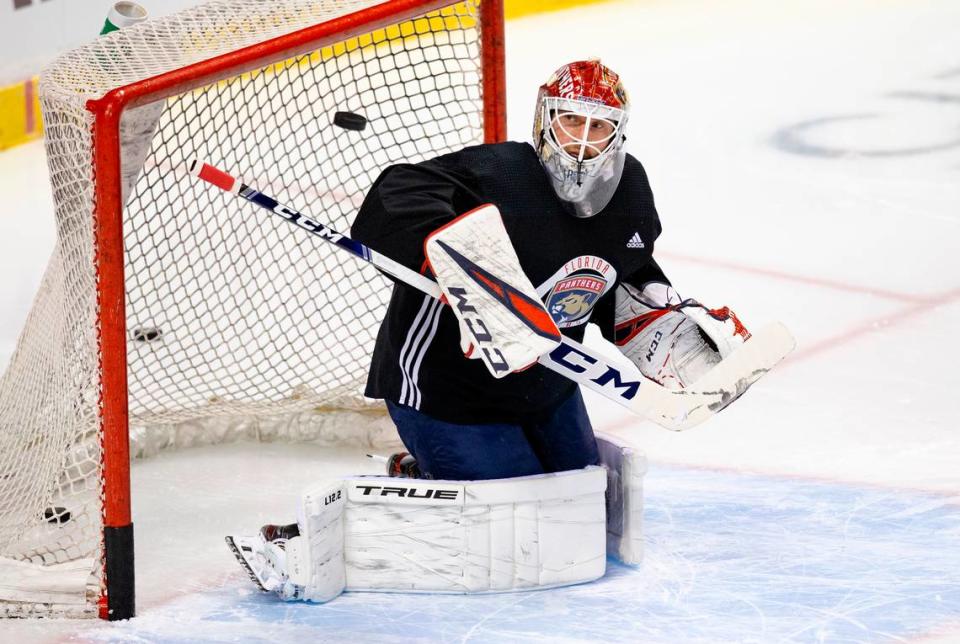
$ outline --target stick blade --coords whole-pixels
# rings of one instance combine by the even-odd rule
[[[796,342],[789,330],[781,323],[775,322],[761,329],[733,353],[723,360],[687,389],[671,391],[669,397],[665,397],[653,408],[653,420],[668,429],[675,431],[682,431],[695,426],[722,410],[736,400],[756,382],[786,357],[796,347]]]

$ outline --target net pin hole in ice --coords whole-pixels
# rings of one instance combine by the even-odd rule
[[[365,129],[367,124],[367,119],[362,115],[346,111],[337,111],[334,116],[333,123],[338,126],[344,129],[357,131],[361,131]]]

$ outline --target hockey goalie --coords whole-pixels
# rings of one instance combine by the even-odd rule
[[[626,446],[595,436],[577,384],[536,363],[565,337],[580,341],[591,322],[648,378],[669,391],[690,388],[751,340],[749,331],[727,307],[710,308],[679,296],[652,256],[661,226],[643,165],[623,150],[630,103],[618,75],[596,60],[565,64],[539,89],[532,144],[512,142],[476,146],[416,164],[387,167],[369,191],[351,230],[355,239],[383,255],[434,278],[444,297],[439,301],[398,280],[374,348],[366,396],[383,400],[409,454],[393,472],[407,477],[357,477],[319,484],[302,495],[295,524],[265,527],[256,536],[227,538],[235,553],[260,588],[285,598],[325,602],[346,589],[469,593],[539,588],[585,582],[603,576],[607,551],[631,564],[640,561],[643,458]]]

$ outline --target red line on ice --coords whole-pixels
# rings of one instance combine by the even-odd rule
[[[849,292],[870,295],[881,298],[907,302],[923,302],[929,298],[925,296],[908,294],[824,279],[790,273],[740,264],[724,260],[696,257],[668,251],[657,251],[656,256],[670,259],[770,277],[778,279]]]
[[[875,331],[897,326],[910,319],[943,305],[949,304],[960,297],[960,288],[925,298],[917,303],[897,311],[872,318],[838,335],[832,336],[808,346],[804,347],[786,359],[783,364],[792,364],[845,344],[859,337]]]
[[[848,330],[801,348],[784,361],[784,365],[796,363],[826,351],[845,344],[859,337],[880,329],[893,327],[918,315],[952,302],[960,296],[960,288],[932,295],[913,295],[789,273],[707,258],[696,257],[670,252],[659,252],[658,256],[676,260],[721,268],[832,289],[884,298],[910,304],[906,308],[870,319]]]

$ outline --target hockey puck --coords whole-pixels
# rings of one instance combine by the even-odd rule
[[[161,337],[162,332],[159,328],[147,327],[135,328],[132,332],[132,339],[138,342],[150,342],[156,340]]]
[[[334,116],[333,120],[334,124],[344,129],[357,131],[361,131],[365,129],[367,124],[367,119],[362,115],[351,112],[341,111],[337,111]]]
[[[66,508],[60,507],[49,507],[44,510],[43,517],[47,522],[54,524],[62,524],[68,522],[71,518],[71,514]]]

